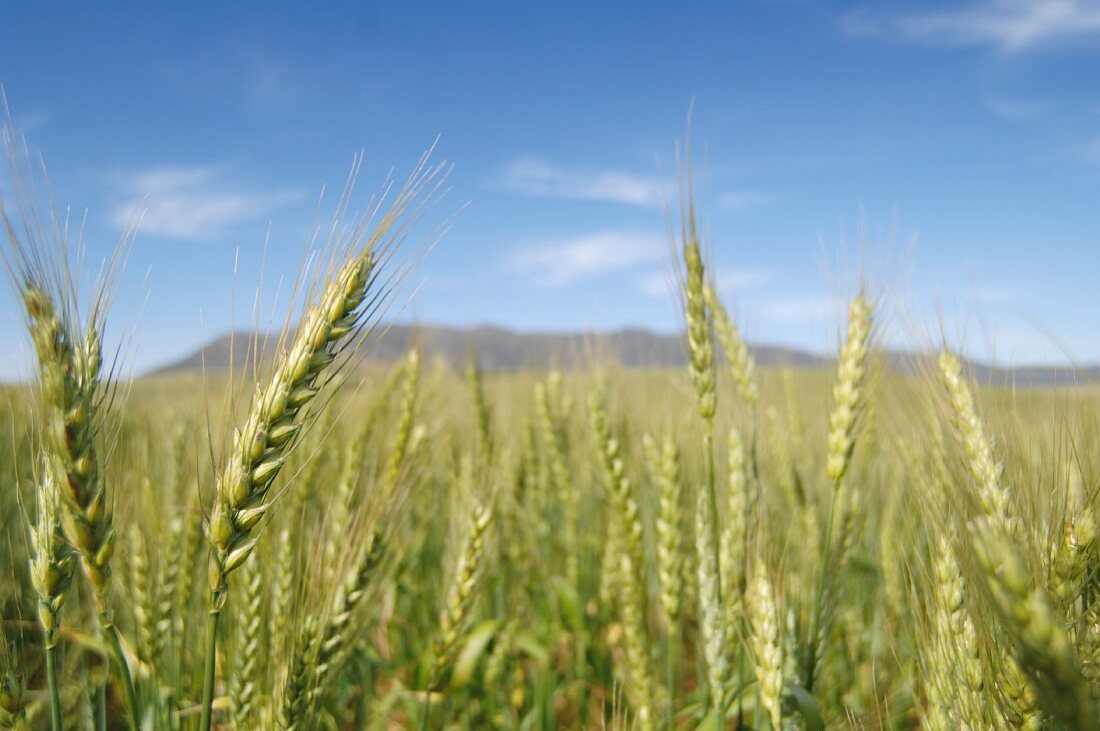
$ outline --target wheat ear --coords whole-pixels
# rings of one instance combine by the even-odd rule
[[[979,641],[970,611],[966,605],[968,588],[956,556],[952,537],[948,532],[939,536],[933,548],[933,610],[932,626],[933,640],[930,644],[927,673],[931,686],[931,712],[940,718],[945,729],[957,725],[972,728],[984,728],[988,725],[984,719],[984,671]]]
[[[1033,685],[1038,702],[1050,714],[1072,728],[1082,731],[1100,731],[1100,717],[1089,686],[1080,671],[1071,642],[1055,616],[1046,593],[1040,588],[1034,586],[1001,527],[995,522],[980,519],[974,529],[973,542],[976,557],[986,580],[993,606],[1013,647],[1015,658],[1028,681]]]
[[[739,396],[750,408],[755,406],[759,399],[759,390],[756,380],[754,359],[736,323],[732,320],[717,294],[713,285],[708,284],[705,288],[705,300],[713,316],[716,333]]]
[[[134,622],[136,650],[140,658],[155,668],[157,663],[153,650],[155,639],[155,614],[156,594],[153,583],[155,572],[152,567],[151,553],[141,528],[135,524],[130,524],[127,533],[127,553],[128,557],[130,601]]]
[[[227,577],[247,560],[256,544],[253,530],[270,509],[269,488],[282,467],[301,427],[304,410],[318,393],[322,375],[335,362],[340,341],[355,330],[361,317],[360,307],[365,300],[373,266],[373,254],[368,250],[345,264],[328,285],[319,301],[308,313],[289,351],[283,355],[271,381],[255,398],[244,428],[234,434],[232,451],[218,482],[214,509],[209,522],[208,536],[211,546],[209,578],[211,612],[217,614],[224,604],[228,589]]]
[[[675,625],[680,616],[680,597],[682,590],[683,555],[681,551],[683,531],[683,518],[681,506],[681,494],[679,452],[674,441],[667,437],[660,445],[647,433],[643,441],[648,471],[652,480],[657,484],[658,510],[656,521],[657,547],[657,571],[660,589],[659,598],[666,619],[670,626]]]
[[[623,623],[628,681],[628,692],[636,714],[636,721],[641,729],[653,729],[653,683],[649,669],[646,630],[646,597],[642,574],[644,559],[642,526],[638,509],[620,452],[620,443],[613,434],[608,417],[604,390],[601,384],[592,396],[590,402],[590,417],[602,468],[614,511],[606,549],[611,555],[606,557],[605,565],[610,581],[607,587],[616,590]]]
[[[264,575],[260,565],[252,563],[245,566],[243,581],[244,585],[236,629],[236,648],[234,652],[235,663],[230,685],[230,704],[234,721],[238,729],[251,728],[255,721],[256,708],[254,704],[258,686],[260,662],[260,643],[263,626]]]
[[[477,426],[478,443],[479,451],[486,469],[491,464],[493,456],[492,415],[486,398],[483,373],[476,359],[468,364],[466,375],[472,399]]]
[[[405,376],[399,421],[395,433],[385,484],[387,493],[391,492],[396,486],[401,473],[410,444],[416,413],[416,405],[418,394],[420,370],[418,350],[412,349],[408,354],[404,368]]]
[[[992,447],[976,409],[972,393],[964,378],[961,363],[957,356],[944,349],[938,360],[940,375],[950,402],[953,424],[962,442],[971,474],[975,482],[979,499],[985,514],[1009,531],[1013,531],[1009,490],[1001,482],[1001,465],[994,459]]]
[[[155,669],[165,678],[169,678],[167,663],[173,659],[170,653],[172,649],[174,619],[172,612],[180,589],[181,575],[191,565],[183,545],[184,525],[179,515],[175,515],[170,518],[168,525],[167,551],[161,562],[163,569],[162,583],[158,595],[154,621],[155,630],[154,655],[163,660]]]
[[[433,691],[439,688],[445,674],[453,662],[458,645],[476,598],[476,590],[482,573],[482,560],[485,553],[486,535],[492,516],[490,509],[475,501],[472,510],[469,529],[440,618],[439,633],[433,647],[435,661]]]
[[[354,644],[354,634],[357,612],[370,588],[370,583],[375,577],[385,555],[383,538],[376,532],[372,531],[358,559],[344,577],[333,600],[332,608],[324,624],[318,645],[318,655],[314,672],[314,687],[311,694],[316,697],[323,695],[337,674],[343,667]]]
[[[840,510],[840,523],[850,527],[852,517],[843,514],[849,501],[842,491],[843,480],[848,470],[855,444],[856,433],[865,398],[867,365],[873,322],[873,306],[862,294],[856,296],[849,305],[846,338],[841,346],[837,366],[837,376],[833,388],[833,406],[828,419],[826,474],[832,486],[830,496],[819,582],[812,612],[804,670],[805,688],[812,691],[818,665],[823,658],[830,616],[833,606],[830,595],[842,572],[842,562],[846,551],[844,544],[852,538],[850,530],[843,536],[838,566],[831,565],[834,532]]]
[[[289,348],[278,357],[269,383],[257,391],[242,428],[234,433],[230,454],[219,476],[208,532],[210,558],[208,574],[209,592],[206,652],[200,731],[209,731],[212,719],[217,623],[228,594],[228,576],[248,559],[258,541],[254,529],[271,509],[270,488],[297,442],[308,408],[331,373],[345,363],[348,346],[357,347],[364,322],[385,299],[385,292],[368,295],[376,278],[376,257],[384,255],[403,238],[405,225],[400,220],[439,169],[420,169],[413,175],[372,233],[359,226],[350,235],[348,252],[305,313]]]
[[[743,611],[743,595],[745,587],[745,567],[748,538],[750,496],[749,491],[749,481],[744,444],[739,429],[731,427],[728,440],[728,464],[726,506],[721,534],[722,576],[722,586],[724,590],[725,619],[728,637],[737,637],[740,633]]]
[[[575,482],[568,474],[565,464],[565,459],[551,404],[550,389],[546,383],[535,383],[534,394],[539,446],[545,458],[543,462],[548,470],[549,487],[552,494],[560,498],[563,508],[563,519],[566,527],[563,533],[566,557],[566,575],[572,587],[577,587],[579,579],[579,569],[577,555],[579,549],[578,544],[579,496]]]
[[[724,725],[724,689],[726,672],[725,623],[722,617],[721,552],[719,535],[713,440],[717,397],[711,315],[707,293],[706,275],[701,246],[698,238],[694,207],[690,194],[690,174],[688,170],[684,196],[685,200],[682,222],[682,273],[683,307],[686,322],[690,373],[695,393],[697,409],[704,425],[703,444],[705,463],[704,481],[697,493],[695,520],[697,571],[704,653],[707,665],[707,675],[716,725],[720,728]]]
[[[695,529],[700,612],[700,628],[703,644],[703,653],[706,663],[706,678],[713,707],[719,712],[724,711],[725,695],[728,671],[727,625],[722,596],[721,569],[712,546],[718,540],[714,515],[709,515],[708,500],[705,490],[698,490]]]
[[[59,638],[60,612],[74,572],[75,555],[61,532],[59,496],[57,484],[47,470],[37,492],[37,519],[31,530],[31,548],[30,571],[31,583],[38,597],[38,619],[43,628],[52,731],[62,731],[62,711],[58,680],[59,669],[56,648]]]
[[[712,422],[716,411],[716,382],[713,345],[706,291],[705,272],[701,248],[696,233],[694,215],[687,221],[683,248],[684,268],[684,310],[687,327],[689,366],[696,397],[698,411],[706,423]]]
[[[751,611],[751,643],[755,660],[754,668],[759,686],[761,704],[768,714],[772,729],[781,730],[782,709],[781,696],[783,688],[783,668],[782,645],[780,639],[781,617],[772,585],[768,579],[763,564],[758,563],[752,585],[748,594]]]
[[[0,727],[22,731],[28,731],[30,727],[27,721],[26,712],[29,700],[25,679],[17,672],[12,663],[14,652],[5,639],[0,639]]]
[[[682,605],[684,556],[681,550],[684,534],[679,451],[672,437],[666,437],[660,447],[648,433],[642,440],[650,479],[657,484],[658,510],[656,520],[656,544],[659,602],[664,612],[667,625],[665,654],[667,703],[666,716],[666,728],[674,727],[674,704],[676,680],[676,655],[680,639],[680,620]]]
[[[362,315],[360,308],[366,298],[373,268],[373,253],[368,249],[346,262],[328,284],[319,300],[308,312],[290,349],[282,356],[270,382],[255,398],[244,426],[234,437],[232,451],[218,481],[214,507],[208,526],[208,539],[210,543],[207,666],[204,682],[203,716],[199,727],[205,731],[210,727],[209,709],[213,702],[214,646],[217,620],[228,596],[228,576],[246,562],[258,541],[252,531],[270,510],[269,488],[285,463],[303,423],[304,410],[317,395],[323,374],[336,362],[341,340],[355,332]]]
[[[38,361],[38,376],[45,416],[49,466],[59,487],[62,530],[78,553],[91,589],[100,624],[121,670],[132,719],[141,713],[129,666],[110,605],[111,581],[115,536],[113,517],[101,471],[96,441],[102,426],[102,408],[106,394],[100,380],[102,364],[101,341],[102,313],[98,306],[82,338],[76,334],[76,327],[68,318],[75,315],[69,307],[62,316],[54,299],[36,281],[29,267],[24,281],[23,300]]]
[[[837,379],[833,388],[833,408],[829,417],[827,475],[834,487],[838,487],[847,471],[855,443],[855,433],[863,403],[873,312],[870,302],[864,296],[856,296],[849,306],[846,339],[841,349],[838,361]]]
[[[1061,606],[1069,608],[1085,593],[1090,569],[1090,563],[1095,551],[1097,539],[1097,526],[1094,518],[1088,509],[1084,509],[1077,515],[1064,518],[1059,540],[1052,553],[1049,583],[1051,593]]]
[[[289,645],[293,654],[282,681],[279,695],[275,726],[280,731],[303,731],[308,728],[308,715],[311,696],[311,668],[316,655],[318,622],[315,616],[307,615],[302,621],[295,638]]]
[[[375,425],[369,420],[364,420],[363,427],[348,441],[340,474],[336,484],[336,489],[330,500],[326,523],[328,528],[323,550],[327,579],[332,580],[339,563],[338,559],[348,535],[347,528],[352,515],[352,503],[363,460],[363,448],[368,438],[370,428]]]

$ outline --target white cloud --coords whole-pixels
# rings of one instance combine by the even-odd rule
[[[537,197],[613,202],[644,207],[660,207],[663,201],[663,191],[667,188],[658,177],[610,170],[569,169],[534,156],[526,156],[513,161],[505,167],[494,182],[501,187],[522,194]]]
[[[667,255],[667,238],[662,234],[640,231],[606,230],[578,236],[538,242],[521,246],[512,251],[503,262],[505,270],[527,276],[538,285],[554,287],[567,285],[581,280],[654,262]]]
[[[757,191],[727,191],[719,196],[718,201],[719,207],[728,210],[741,210],[750,206],[766,202],[770,200],[770,195]]]
[[[1006,53],[1017,53],[1063,41],[1076,40],[1100,33],[1100,4],[1094,0],[983,0],[945,10],[902,13],[882,13],[865,8],[851,13],[845,20],[845,30],[853,36],[873,36],[953,46],[992,46]]]
[[[224,181],[225,169],[219,166],[166,166],[134,173],[122,182],[120,188],[129,198],[114,210],[113,217],[117,225],[125,225],[137,211],[143,211],[140,231],[154,236],[199,241],[215,238],[232,225],[260,219],[279,207],[302,200],[304,194],[298,190],[243,191],[231,189]]]

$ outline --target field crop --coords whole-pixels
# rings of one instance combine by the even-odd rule
[[[483,374],[473,353],[465,373],[426,360],[414,348],[402,362],[362,369],[353,352],[373,337],[401,264],[399,247],[436,189],[439,168],[421,166],[372,219],[335,228],[282,336],[256,344],[256,359],[227,372],[122,379],[104,337],[117,261],[89,297],[80,297],[65,231],[21,204],[6,211],[10,279],[24,304],[34,383],[3,388],[0,418],[0,620],[0,726],[13,728],[272,729],[618,729],[1029,728],[1100,729],[1100,543],[1097,539],[1098,395],[1092,386],[1043,390],[979,387],[949,349],[926,360],[922,376],[900,376],[880,357],[880,308],[873,289],[853,290],[831,371],[759,369],[712,286],[688,191],[675,244],[688,366],[681,370],[626,370],[604,361],[582,370]]]

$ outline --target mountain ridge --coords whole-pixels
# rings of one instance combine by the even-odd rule
[[[485,371],[513,371],[525,368],[575,368],[608,359],[628,368],[654,368],[683,366],[687,361],[682,333],[665,334],[635,327],[606,331],[568,332],[521,332],[494,325],[481,325],[469,328],[422,325],[395,324],[378,327],[355,358],[362,362],[391,363],[401,358],[414,343],[427,360],[441,359],[451,368],[461,368],[474,353]],[[1080,384],[1100,378],[1100,365],[1079,367],[1032,365],[1006,367],[967,360],[967,368],[976,381],[1000,385],[1043,386]],[[244,363],[250,360],[254,333],[240,330],[213,338],[190,354],[147,372],[147,376],[229,367],[230,363]],[[761,367],[823,368],[834,364],[834,358],[791,347],[760,343],[748,346]],[[889,350],[884,353],[893,370],[910,376],[934,368],[933,354]],[[269,358],[278,337],[268,337],[264,355]]]

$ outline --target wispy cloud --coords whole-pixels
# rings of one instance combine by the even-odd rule
[[[910,12],[886,11],[866,7],[853,12],[845,18],[845,31],[854,36],[870,36],[951,46],[989,46],[1006,53],[1017,53],[1062,42],[1100,35],[1100,4],[1093,0],[980,0],[942,10]]]
[[[300,103],[309,95],[315,73],[311,60],[285,47],[278,47],[246,33],[226,36],[203,45],[193,53],[159,59],[155,68],[166,81],[190,93],[209,94],[214,87],[230,93],[233,100],[248,106],[265,108],[274,105]]]
[[[675,276],[669,271],[662,271],[658,270],[648,272],[643,274],[638,277],[637,282],[638,289],[644,295],[652,297],[664,297],[675,291],[676,285]]]
[[[1081,156],[1085,162],[1100,165],[1100,137],[1083,146],[1080,152]]]
[[[718,268],[715,272],[715,281],[719,292],[727,292],[763,286],[775,280],[776,276],[775,272],[767,269],[747,267],[749,268]]]
[[[844,303],[839,297],[823,296],[803,296],[781,297],[763,301],[760,306],[759,312],[762,319],[785,324],[809,324],[840,321],[844,310]]]
[[[13,121],[13,126],[20,134],[27,135],[50,124],[54,119],[55,115],[49,111],[39,111],[22,114],[15,117]]]
[[[714,277],[718,291],[724,295],[747,289],[759,287],[774,281],[776,272],[760,268],[719,268],[714,271]],[[644,295],[656,297],[666,296],[676,288],[675,276],[669,271],[650,271],[640,276],[637,281],[638,288]]]
[[[256,44],[246,42],[233,44],[232,51],[237,57],[239,73],[242,86],[249,98],[256,102],[281,102],[292,101],[300,96],[307,84],[301,73],[302,64],[295,65]]]
[[[217,238],[233,225],[261,219],[281,206],[303,200],[303,191],[287,189],[261,191],[236,189],[226,181],[228,171],[222,166],[165,166],[131,174],[120,181],[119,189],[128,198],[114,209],[113,218],[117,225],[125,225],[139,209],[143,211],[141,230],[146,234],[184,240],[205,241]]]
[[[745,190],[736,190],[723,193],[718,197],[717,201],[718,207],[728,210],[738,211],[759,204],[767,202],[772,199],[770,195],[759,191]]]
[[[625,270],[653,262],[667,255],[667,241],[664,235],[654,232],[614,230],[605,230],[578,236],[536,242],[519,246],[508,254],[503,265],[506,271],[526,276],[540,286],[559,287],[608,273]]]
[[[1006,98],[992,95],[984,95],[981,102],[997,116],[1015,122],[1025,122],[1041,116],[1050,110],[1051,104],[1042,101]]]
[[[610,202],[645,207],[658,207],[662,204],[663,194],[668,188],[658,177],[620,171],[573,168],[563,167],[536,156],[524,156],[507,164],[493,182],[496,186],[518,193],[536,197]]]
[[[1039,364],[1058,364],[1081,363],[1081,357],[1089,357],[1084,353],[1075,353],[1066,344],[1042,328],[1030,323],[1009,320],[992,323],[984,323],[982,329],[972,325],[963,332],[957,347],[971,357],[1006,367]],[[1088,337],[1076,339],[1080,342],[1088,342]]]
[[[976,303],[986,305],[1006,304],[1018,301],[1023,296],[1023,291],[1020,287],[1004,284],[987,283],[973,286],[963,291],[971,299]]]

